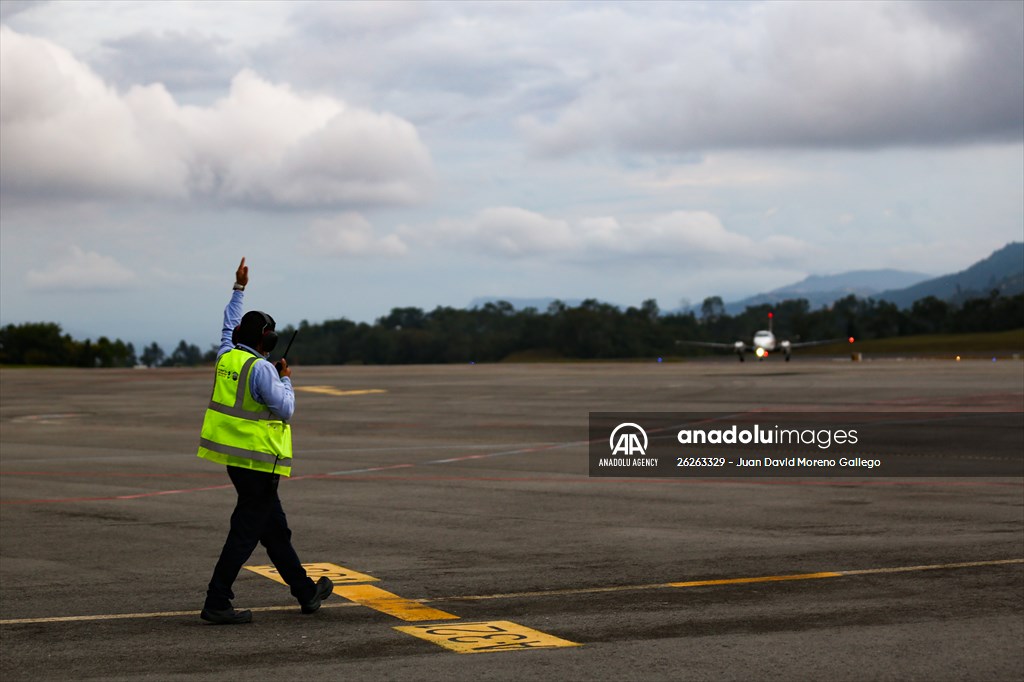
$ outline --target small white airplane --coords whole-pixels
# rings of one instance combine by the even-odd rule
[[[700,342],[694,341],[676,341],[676,344],[712,348],[729,349],[735,352],[742,363],[745,359],[745,353],[751,352],[760,360],[767,358],[769,354],[777,351],[783,353],[786,361],[790,361],[792,349],[798,348],[830,344],[846,340],[850,343],[854,343],[854,338],[843,339],[839,338],[795,343],[788,340],[778,340],[772,331],[773,313],[768,312],[769,326],[768,330],[758,330],[754,335],[752,345],[741,341],[730,343]]]

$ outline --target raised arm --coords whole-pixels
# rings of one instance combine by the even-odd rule
[[[236,272],[235,281],[231,298],[226,307],[224,313],[221,341],[218,351],[218,357],[234,347],[232,336],[234,329],[241,321],[243,306],[244,289],[248,282],[248,268],[245,264],[245,258],[243,257]]]

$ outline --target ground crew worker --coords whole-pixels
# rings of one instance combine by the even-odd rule
[[[238,624],[252,622],[251,610],[237,611],[232,606],[232,584],[258,543],[263,543],[271,560],[299,603],[302,613],[314,613],[332,592],[334,584],[325,576],[315,584],[307,575],[290,541],[291,533],[277,492],[280,476],[290,476],[292,452],[290,427],[287,422],[294,412],[294,396],[287,361],[281,360],[276,367],[265,359],[273,349],[277,339],[274,319],[262,311],[250,311],[242,316],[243,291],[248,281],[248,268],[243,257],[237,271],[233,294],[225,310],[213,394],[204,419],[198,456],[227,466],[227,472],[238,494],[238,500],[231,517],[229,534],[213,572],[201,618],[214,624]]]

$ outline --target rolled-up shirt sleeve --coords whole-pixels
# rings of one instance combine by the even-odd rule
[[[267,360],[257,360],[253,365],[250,382],[250,389],[255,400],[260,403],[265,405],[274,413],[284,420],[290,419],[294,412],[295,400],[294,391],[289,377],[279,377],[276,368]]]

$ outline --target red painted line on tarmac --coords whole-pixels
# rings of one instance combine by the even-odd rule
[[[232,488],[233,484],[229,483],[220,485],[178,489],[154,491],[132,494],[108,496],[27,499],[21,500],[0,500],[1,505],[52,504],[82,502],[131,500],[170,495]],[[303,475],[284,480],[300,480],[314,477],[314,475]],[[91,472],[97,476],[116,476],[116,473],[106,474],[99,472]],[[220,476],[223,474],[209,474],[215,476]],[[204,478],[207,474],[201,474]]]
[[[53,498],[46,498],[22,500],[6,500],[0,501],[0,505],[14,505],[82,502],[128,500],[159,496],[228,488],[234,487],[232,483],[224,485],[184,489],[156,491],[126,495],[87,497]]]
[[[206,478],[221,477],[222,473],[136,473],[114,472],[99,472],[95,471],[85,472],[55,471],[0,471],[0,476],[43,476],[66,477],[94,477],[109,478],[113,477],[134,478]]]
[[[111,496],[52,498],[44,498],[21,500],[0,500],[0,505],[14,505],[102,501],[131,500],[170,495],[232,488],[233,484],[229,483],[220,485],[168,490],[152,491],[141,493]],[[318,477],[318,475],[305,475],[283,479],[292,481]]]
[[[208,490],[214,490],[234,487],[232,484],[196,488],[158,491],[128,495],[117,496],[113,499],[137,499],[149,497],[194,492]]]
[[[1007,407],[1009,412],[1020,412],[1022,405],[1022,394],[1008,393],[984,393],[964,396],[936,397],[932,396],[921,396],[884,400],[870,401],[863,404],[868,407],[879,405],[915,408],[927,407],[961,411],[990,411],[994,408]],[[975,408],[972,410],[965,410],[961,408]]]

